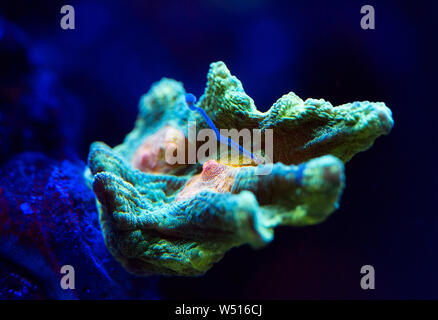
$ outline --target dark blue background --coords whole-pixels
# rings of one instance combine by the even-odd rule
[[[354,157],[346,166],[347,186],[339,209],[322,225],[304,228],[278,228],[273,244],[257,251],[244,247],[233,250],[202,278],[164,278],[159,281],[163,297],[178,298],[202,297],[207,298],[438,298],[438,221],[436,203],[438,193],[436,159],[438,115],[436,99],[436,30],[434,26],[437,9],[427,2],[373,1],[249,1],[210,0],[202,1],[116,1],[82,0],[68,2],[76,10],[76,30],[61,30],[60,25],[62,1],[9,1],[0,5],[0,42],[11,29],[19,44],[10,45],[8,53],[0,57],[0,83],[10,105],[14,105],[14,94],[31,90],[37,102],[31,111],[24,109],[21,117],[11,116],[10,108],[2,123],[2,163],[14,154],[26,150],[40,150],[55,158],[79,158],[85,161],[91,141],[102,140],[112,146],[119,144],[132,127],[136,117],[139,97],[148,90],[151,84],[164,76],[183,81],[186,90],[200,96],[204,90],[209,63],[221,59],[241,81],[259,109],[265,111],[283,94],[293,91],[303,98],[323,98],[336,105],[357,100],[384,101],[393,112],[395,126],[389,136],[379,138],[371,149]],[[366,264],[374,265],[376,272],[376,291],[360,289],[360,267]],[[376,13],[376,30],[360,29],[360,7],[366,4],[374,5]],[[33,71],[32,84],[16,75]]]

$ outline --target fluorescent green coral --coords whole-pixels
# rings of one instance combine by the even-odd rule
[[[223,62],[212,63],[208,76],[207,87],[204,94],[199,101],[199,105],[204,108],[218,127],[239,129],[244,128],[274,129],[274,146],[282,146],[274,149],[274,161],[289,164],[297,164],[322,155],[331,154],[339,158],[344,162],[350,160],[353,155],[370,147],[376,138],[383,134],[388,134],[393,126],[392,113],[382,102],[373,103],[367,101],[350,103],[335,107],[324,99],[308,99],[304,101],[295,94],[291,92],[278,99],[270,109],[264,113],[257,110],[252,99],[244,92],[241,82],[231,74]]]
[[[229,193],[204,190],[177,201],[177,197],[201,169],[200,164],[179,166],[167,174],[153,174],[132,168],[131,159],[144,140],[165,126],[180,129],[187,137],[187,123],[195,120],[199,130],[207,126],[198,115],[190,111],[185,104],[185,92],[181,83],[166,78],[154,85],[148,94],[141,98],[139,107],[140,111],[134,128],[121,145],[111,148],[102,143],[91,144],[86,176],[96,195],[103,235],[108,248],[127,270],[135,274],[202,275],[231,248],[245,244],[260,247],[273,240],[273,229],[279,225],[310,225],[323,221],[336,209],[344,186],[344,163],[358,152],[369,148],[378,136],[389,132],[393,124],[390,111],[383,103],[357,102],[336,107],[323,100],[302,100],[293,93],[289,93],[278,100],[267,113],[257,111],[252,99],[246,95],[239,80],[230,74],[224,63],[218,62],[211,65],[206,89],[198,104],[206,111],[218,128],[274,129],[274,164],[270,175],[257,175],[264,165],[240,167],[235,176]]]

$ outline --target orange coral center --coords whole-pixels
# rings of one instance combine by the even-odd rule
[[[186,185],[176,197],[176,201],[179,201],[187,199],[201,192],[206,190],[214,192],[225,193],[230,192],[235,179],[236,174],[240,168],[228,166],[217,162],[214,160],[209,160],[203,164],[203,169],[201,173],[192,177]]]

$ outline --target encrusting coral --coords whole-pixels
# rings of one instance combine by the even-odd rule
[[[191,126],[197,130],[208,129],[209,125],[201,115],[187,107],[186,93],[181,83],[165,78],[153,85],[150,91],[140,99],[138,116],[133,131],[128,134],[122,144],[112,148],[101,142],[91,144],[85,175],[96,196],[100,222],[106,245],[115,258],[130,272],[139,275],[158,274],[192,276],[203,274],[231,248],[245,244],[257,247],[265,245],[273,239],[273,229],[279,225],[305,226],[324,221],[336,209],[344,187],[344,163],[351,159],[353,155],[370,147],[378,136],[389,133],[393,125],[391,113],[384,103],[356,102],[334,107],[324,100],[308,99],[304,101],[291,92],[278,100],[269,111],[264,113],[257,110],[252,99],[244,92],[241,82],[231,74],[223,62],[211,63],[206,91],[197,104],[209,117],[217,128],[259,130],[264,136],[268,129],[273,129],[273,163],[256,163],[242,164],[242,157],[228,161],[214,154],[202,159],[170,164],[166,157],[167,150],[183,145],[186,161],[190,155],[190,148],[196,152],[202,145],[202,141],[190,139]],[[266,143],[260,146],[261,155],[265,154]]]

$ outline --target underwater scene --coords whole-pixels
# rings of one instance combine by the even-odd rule
[[[36,1],[3,1],[0,7],[0,300],[195,300],[199,299],[312,300],[438,299],[438,218],[436,204],[438,193],[438,172],[432,162],[436,159],[438,110],[433,99],[436,88],[436,54],[430,45],[437,40],[427,12],[437,12],[434,4],[407,4],[397,1],[309,1],[225,0],[167,1],[40,0]],[[206,316],[217,310],[180,305],[173,312],[177,315]],[[231,314],[261,315],[263,306],[257,304],[231,308]]]

